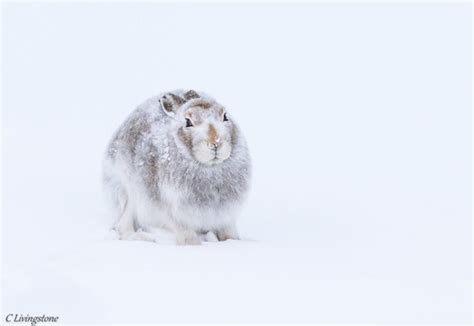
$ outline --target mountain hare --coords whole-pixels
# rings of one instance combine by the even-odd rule
[[[151,98],[139,106],[126,120],[116,132],[108,146],[104,160],[103,175],[104,188],[110,198],[114,214],[117,219],[115,229],[121,239],[156,240],[149,231],[153,226],[174,232],[177,244],[201,244],[201,239],[216,240],[239,239],[236,227],[236,216],[242,204],[249,186],[251,167],[249,154],[245,140],[232,117],[223,106],[207,95],[190,90],[186,91],[178,90]]]

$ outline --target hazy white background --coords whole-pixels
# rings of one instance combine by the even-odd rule
[[[259,4],[59,3],[39,4],[3,4],[3,163],[3,313],[58,314],[62,322],[190,322],[234,321],[239,322],[469,322],[471,318],[471,4],[372,4]],[[173,88],[192,88],[212,94],[232,111],[247,136],[254,162],[253,189],[239,226],[244,237],[257,241],[228,242],[197,247],[179,247],[137,242],[122,242],[106,239],[110,222],[104,218],[100,188],[100,162],[107,140],[130,111],[148,97]]]

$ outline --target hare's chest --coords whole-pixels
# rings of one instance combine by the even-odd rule
[[[187,190],[183,199],[187,203],[191,206],[218,210],[226,206],[236,195],[231,183],[221,179],[201,179],[190,185]]]
[[[226,207],[218,189],[199,187],[194,188],[184,187],[179,188],[175,185],[168,185],[162,189],[161,194],[162,205],[169,210],[170,217],[182,224],[192,228],[197,231],[209,231],[227,223],[228,215],[228,207]]]
[[[176,209],[190,208],[195,209],[209,209],[218,210],[235,200],[238,193],[238,188],[234,187],[232,183],[221,178],[214,178],[194,177],[187,180],[174,179],[173,182],[163,184],[160,188],[160,195],[161,199],[172,206]]]

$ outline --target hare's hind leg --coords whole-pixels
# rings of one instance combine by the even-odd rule
[[[118,181],[113,189],[110,193],[113,200],[114,212],[118,219],[113,228],[118,234],[119,240],[130,240],[155,241],[155,239],[151,234],[144,231],[136,226],[136,214],[133,203],[126,190]]]
[[[113,228],[116,232],[120,240],[134,240],[155,241],[155,238],[149,233],[147,233],[137,227],[135,222],[136,214],[133,199],[129,195],[128,189],[125,185],[126,183],[122,177],[121,173],[116,172],[120,170],[113,164],[106,160],[106,168],[104,168],[104,188],[109,205],[110,211],[113,216],[115,223]]]
[[[120,214],[119,219],[116,224],[115,223],[114,229],[118,232],[120,239],[124,239],[126,236],[135,232],[134,221],[134,213],[130,203],[129,203],[127,198],[123,206],[123,209]]]
[[[156,238],[150,233],[145,231],[140,228],[136,228],[135,224],[135,212],[131,203],[128,200],[125,204],[124,210],[115,226],[115,230],[118,232],[120,240],[136,240],[156,242]]]

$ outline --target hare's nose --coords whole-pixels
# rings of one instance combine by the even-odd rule
[[[208,142],[209,149],[210,148],[214,150],[216,150],[218,147],[220,143],[220,139],[218,138],[217,138],[212,141],[213,142]]]

